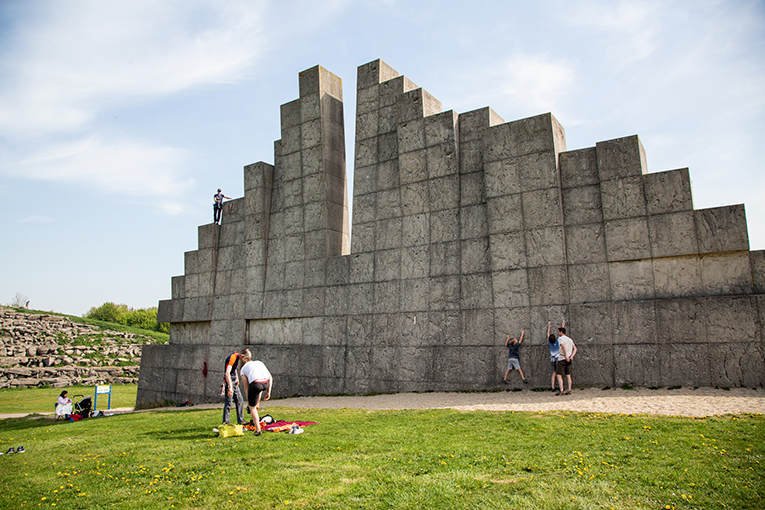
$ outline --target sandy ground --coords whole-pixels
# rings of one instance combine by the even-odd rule
[[[309,397],[286,398],[261,403],[261,412],[268,412],[269,408],[285,407],[306,408],[353,408],[377,410],[450,408],[465,411],[552,411],[559,410],[597,412],[617,414],[649,414],[699,417],[724,414],[765,413],[765,389],[738,388],[726,390],[708,388],[671,390],[638,388],[633,390],[611,389],[575,389],[569,396],[555,396],[552,392],[522,391],[455,393],[406,393],[365,396]],[[204,404],[186,408],[162,408],[167,410],[206,409],[222,408],[222,404]],[[110,414],[133,412],[132,408],[119,408],[104,412]],[[24,414],[0,414],[0,419],[26,416]]]
[[[549,411],[560,410],[598,412],[617,414],[644,414],[690,416],[702,416],[749,413],[765,413],[765,390],[741,388],[726,390],[706,388],[695,389],[655,390],[640,388],[632,390],[612,389],[575,389],[569,396],[555,396],[553,392],[523,391],[508,391],[488,393],[409,393],[355,397],[346,396],[334,397],[299,397],[266,402],[260,406],[265,410],[271,407],[326,408],[400,409],[449,408],[466,411],[480,410],[489,411]]]

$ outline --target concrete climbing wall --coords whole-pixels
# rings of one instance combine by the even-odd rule
[[[750,252],[743,205],[694,211],[688,168],[647,174],[646,155],[637,135],[596,143],[595,147],[566,151],[565,131],[550,113],[506,123],[490,107],[458,114],[378,59],[358,68],[352,232],[349,236],[341,80],[319,66],[300,73],[300,98],[281,107],[282,138],[275,143],[274,164],[258,163],[244,167],[245,197],[227,203],[222,224],[199,226],[199,249],[186,253],[184,275],[172,278],[172,299],[159,303],[159,319],[170,324],[171,344],[143,349],[138,402],[164,400],[218,401],[224,357],[246,344],[274,373],[276,396],[378,392],[493,389],[500,384],[506,362],[505,336],[527,332],[520,359],[533,387],[547,387],[550,377],[545,335],[547,322],[565,320],[580,351],[573,366],[575,386],[762,386],[764,382],[765,258],[762,251]]]

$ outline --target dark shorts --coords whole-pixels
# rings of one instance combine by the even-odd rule
[[[267,383],[253,382],[248,385],[248,404],[252,407],[256,406],[259,402],[259,397],[261,392],[265,391],[268,387]]]
[[[551,358],[550,362],[551,366],[551,373],[556,373],[557,369],[557,360],[552,360]]]
[[[559,360],[556,366],[556,374],[561,375],[571,375],[571,361]]]

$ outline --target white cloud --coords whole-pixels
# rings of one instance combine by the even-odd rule
[[[163,211],[180,213],[180,206],[172,201],[195,184],[193,180],[183,178],[178,170],[187,159],[186,151],[170,147],[162,147],[129,140],[104,140],[96,136],[88,136],[68,143],[49,145],[27,158],[9,163],[7,173],[24,178],[75,183],[99,193],[120,194],[141,197],[165,197]]]
[[[17,136],[81,128],[106,104],[119,104],[129,98],[166,94],[204,83],[218,83],[235,81],[243,77],[260,51],[259,11],[246,2],[230,2],[225,9],[218,9],[219,3],[201,0],[178,2],[133,1],[129,2],[91,2],[85,1],[47,4],[44,17],[26,20],[13,35],[1,60],[7,74],[0,99],[0,133]]]
[[[575,78],[575,72],[571,66],[563,62],[557,62],[543,57],[528,55],[518,55],[508,61],[504,65],[506,72],[502,79],[502,92],[509,96],[511,100],[524,108],[542,112],[555,111],[559,101],[571,86]]]

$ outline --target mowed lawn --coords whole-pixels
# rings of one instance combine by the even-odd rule
[[[56,388],[50,387],[22,389],[6,389],[0,390],[0,414],[21,413],[50,413],[54,412],[58,396],[64,390],[68,391],[68,397],[75,401],[79,400],[78,395],[85,396],[90,396],[95,404],[95,386],[72,386],[65,388]],[[127,384],[123,385],[112,385],[111,408],[126,407],[134,407],[136,402],[137,384]],[[109,402],[109,394],[98,395],[97,410],[106,410]]]
[[[86,420],[72,423],[43,418],[1,420],[0,425],[0,450],[23,445],[27,453],[0,456],[0,508],[246,508],[261,509],[320,508],[579,509],[635,509],[762,508],[765,495],[765,418],[761,415],[720,416],[700,419],[562,412],[460,412],[451,410],[385,411],[269,408],[275,419],[317,421],[300,435],[277,433],[220,439],[211,431],[220,422],[221,410],[186,409],[179,411],[153,411]]]

